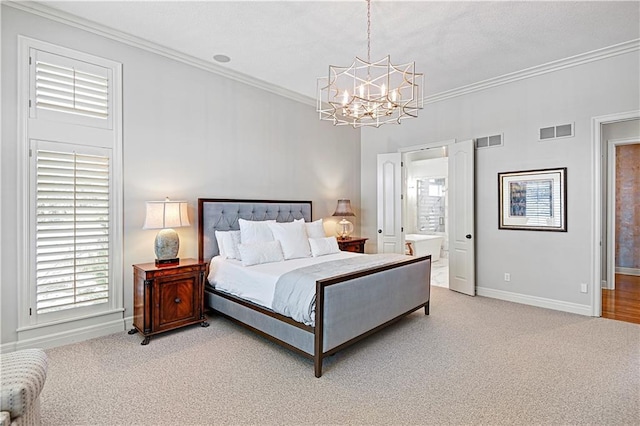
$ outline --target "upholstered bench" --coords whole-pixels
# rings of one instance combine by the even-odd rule
[[[45,352],[39,349],[28,349],[0,355],[0,426],[17,425],[37,425],[41,424],[40,413],[40,395],[45,382],[48,366],[48,360]]]

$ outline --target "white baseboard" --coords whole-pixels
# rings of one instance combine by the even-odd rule
[[[127,330],[129,330],[133,328],[133,317],[131,316],[124,318],[125,328]]]
[[[615,271],[616,273],[620,274],[636,276],[640,276],[640,269],[635,268],[617,267],[616,266]]]
[[[482,296],[534,306],[588,316],[592,316],[592,310],[590,305],[583,305],[551,299],[532,296],[488,288],[482,287],[477,287],[477,295]]]
[[[125,331],[124,320],[120,319],[105,323],[69,330],[32,338],[4,344],[0,346],[0,353],[5,353],[25,349],[38,348],[47,349],[78,342],[111,334]]]

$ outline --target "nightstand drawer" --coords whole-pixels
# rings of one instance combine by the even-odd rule
[[[341,251],[347,251],[351,252],[364,253],[364,249],[365,243],[368,238],[351,237],[344,239],[338,239],[338,246]]]

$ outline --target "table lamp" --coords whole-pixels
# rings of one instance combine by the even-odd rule
[[[340,239],[346,239],[350,236],[353,231],[354,227],[352,223],[345,219],[346,216],[355,216],[351,208],[350,200],[346,199],[339,199],[336,209],[332,216],[339,216],[343,219],[337,223],[336,228],[336,233]]]
[[[171,228],[189,226],[187,202],[183,201],[172,201],[167,198],[163,201],[146,201],[146,215],[143,229],[161,229],[156,236],[154,245],[156,257],[155,262],[156,266],[166,266],[175,265],[179,263],[178,253],[179,249],[179,237],[176,231]]]

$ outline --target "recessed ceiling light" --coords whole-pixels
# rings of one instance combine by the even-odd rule
[[[226,63],[230,61],[231,59],[230,57],[226,55],[219,54],[214,56],[213,55],[213,59],[218,62],[222,63]]]

